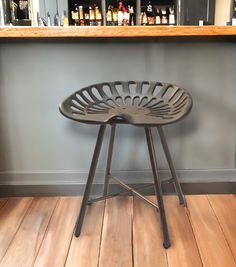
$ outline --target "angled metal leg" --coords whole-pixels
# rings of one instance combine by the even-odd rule
[[[114,141],[116,129],[116,125],[114,123],[111,127],[110,139],[109,144],[108,153],[106,169],[105,174],[104,188],[103,192],[103,196],[106,196],[108,192],[109,182],[109,178],[111,167],[112,158],[113,150]]]
[[[164,242],[163,243],[164,248],[166,248],[170,247],[170,242],[165,212],[164,207],[162,191],[160,179],[158,173],[156,158],[151,129],[149,128],[145,128],[145,130],[147,142],[149,153],[152,169],[154,181],[155,189],[159,208],[161,225],[162,229]]]
[[[97,165],[100,152],[104,136],[104,134],[106,127],[105,125],[101,125],[99,131],[93,156],[89,172],[86,186],[82,202],[80,212],[77,223],[75,231],[75,236],[77,237],[80,235],[81,229],[83,222],[87,206],[90,192],[91,190],[94,177]]]
[[[171,172],[175,188],[176,191],[178,195],[179,199],[179,203],[182,205],[186,205],[185,199],[180,185],[178,179],[175,167],[174,166],[171,156],[167,143],[164,132],[161,126],[158,126],[157,129],[161,142],[166,158]]]

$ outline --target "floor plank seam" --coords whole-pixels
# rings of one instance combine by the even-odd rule
[[[132,202],[131,217],[131,244],[132,250],[131,248],[132,254],[132,265],[133,267],[135,266],[134,263],[134,240],[133,227],[133,223],[134,219],[133,221],[134,207],[134,197],[132,197]]]
[[[190,212],[186,204],[185,212],[186,210],[188,220],[189,220],[191,228],[193,235],[196,245],[200,260],[201,260],[202,267],[204,267],[204,265],[201,253],[198,245],[197,238],[196,239],[194,228],[192,224]],[[186,202],[187,204],[187,199]]]
[[[72,242],[74,236],[75,228],[77,224],[77,218],[72,232],[72,233],[69,244],[66,256],[65,258],[64,267],[66,266],[68,257],[69,255]]]
[[[31,206],[32,206],[33,200],[36,198],[32,198],[32,199],[22,218],[17,229],[12,238],[12,239],[9,244],[5,252],[0,261],[0,266],[2,262],[8,251],[8,250],[11,246],[14,240],[16,235],[20,228],[25,218],[28,213]]]
[[[231,252],[233,258],[236,264],[236,258],[235,260],[234,254],[228,241],[225,234],[220,222],[216,213],[213,207],[209,198],[208,199],[208,195],[207,194],[207,199],[211,208],[212,208],[214,214],[217,220],[223,235],[226,242],[230,251],[230,254]]]
[[[103,211],[102,222],[101,229],[100,240],[99,245],[98,258],[97,267],[99,267],[100,263],[101,246],[102,242],[102,235],[103,231],[104,219],[105,215],[106,203],[106,198],[104,201]]]
[[[45,230],[45,232],[43,236],[42,241],[37,252],[34,260],[32,264],[32,267],[34,266],[37,259],[38,255],[40,251],[45,237],[48,231],[48,229],[54,215],[54,213],[59,204],[61,198],[58,198],[58,199],[54,208],[50,217],[49,221]]]

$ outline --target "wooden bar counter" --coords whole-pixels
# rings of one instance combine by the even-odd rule
[[[75,27],[72,26],[68,27],[0,27],[0,38],[69,38],[128,38],[151,37],[225,37],[236,36],[236,26],[167,26],[126,26],[128,27],[120,26],[95,26]]]

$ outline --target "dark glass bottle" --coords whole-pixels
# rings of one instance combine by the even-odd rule
[[[29,1],[27,0],[19,0],[18,4],[17,15],[17,19],[21,20],[25,20],[29,19]]]
[[[153,6],[150,0],[149,0],[148,4],[146,8],[147,21],[148,25],[154,25],[155,23],[155,18],[153,10]]]
[[[84,6],[79,6],[79,25],[81,26],[85,26],[84,12],[83,7]]]
[[[92,6],[89,6],[89,24],[90,26],[94,26],[95,24],[95,11]]]
[[[74,10],[71,11],[71,15],[73,22],[74,20],[74,25],[77,26],[79,25],[79,6],[76,2],[75,5]]]

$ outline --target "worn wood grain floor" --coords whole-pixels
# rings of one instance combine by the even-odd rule
[[[95,203],[88,208],[80,238],[74,238],[73,233],[74,227],[81,203],[81,198],[75,197],[14,198],[0,199],[0,267],[59,267],[63,266],[70,267],[182,267],[236,267],[236,195],[195,195],[187,197],[187,208],[179,206],[176,196],[165,196],[165,204],[169,229],[172,245],[168,250],[163,249],[159,216],[154,208],[135,197],[118,197],[101,202]]]

